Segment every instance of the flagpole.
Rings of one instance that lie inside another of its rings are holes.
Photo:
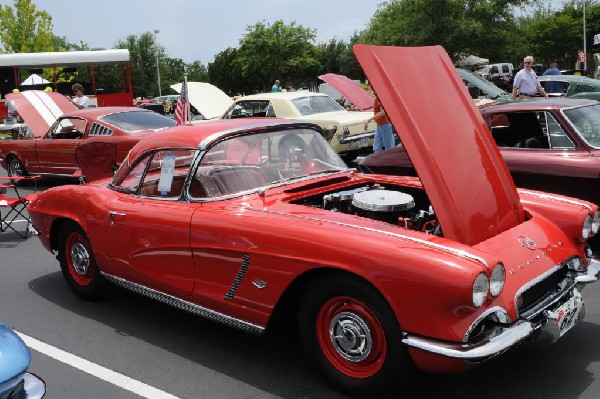
[[[585,0],[582,0],[583,6],[583,51],[585,56],[584,61],[584,70],[587,75],[587,62],[586,35],[586,31],[585,4]]]

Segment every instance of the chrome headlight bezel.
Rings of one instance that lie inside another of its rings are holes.
[[[476,278],[473,284],[472,293],[472,298],[473,306],[477,307],[481,307],[487,298],[489,293],[489,279],[485,273],[480,273]]]
[[[502,263],[498,263],[494,268],[490,277],[490,283],[489,281],[490,289],[490,294],[495,297],[499,295],[502,291],[504,287],[505,282],[506,274],[505,268]]]
[[[581,234],[582,239],[585,240],[589,239],[593,235],[592,230],[592,216],[588,214],[585,218],[583,224]]]

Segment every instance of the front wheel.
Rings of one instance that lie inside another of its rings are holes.
[[[10,177],[20,177],[27,176],[28,174],[25,168],[21,162],[17,157],[13,156],[12,155],[8,161],[7,170],[7,172]]]
[[[69,286],[79,297],[89,300],[95,300],[100,299],[106,295],[108,287],[108,282],[103,278],[97,265],[95,259],[89,240],[80,226],[74,223],[70,222],[62,227],[59,238],[59,260],[62,272]]]
[[[299,311],[299,329],[302,342],[306,350],[329,380],[340,389],[355,395],[379,397],[397,392],[404,388],[413,377],[415,368],[406,348],[402,343],[401,331],[395,316],[382,296],[369,284],[357,278],[343,275],[337,275],[315,281],[308,288],[303,296]]]

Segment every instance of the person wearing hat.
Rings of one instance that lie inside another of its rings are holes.
[[[74,97],[67,96],[71,103],[79,109],[84,109],[88,108],[89,104],[89,97],[85,96],[83,91],[83,87],[80,83],[76,83],[72,85],[72,89],[75,95]]]
[[[523,100],[532,99],[538,92],[545,97],[549,97],[538,80],[535,72],[532,68],[533,60],[533,56],[526,56],[524,59],[524,68],[515,75],[512,92],[512,100],[516,102],[517,96]]]

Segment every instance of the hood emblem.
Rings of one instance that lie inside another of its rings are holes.
[[[524,236],[518,236],[517,240],[518,240],[521,245],[526,248],[531,250],[535,250],[537,247],[535,243],[531,238]]]

